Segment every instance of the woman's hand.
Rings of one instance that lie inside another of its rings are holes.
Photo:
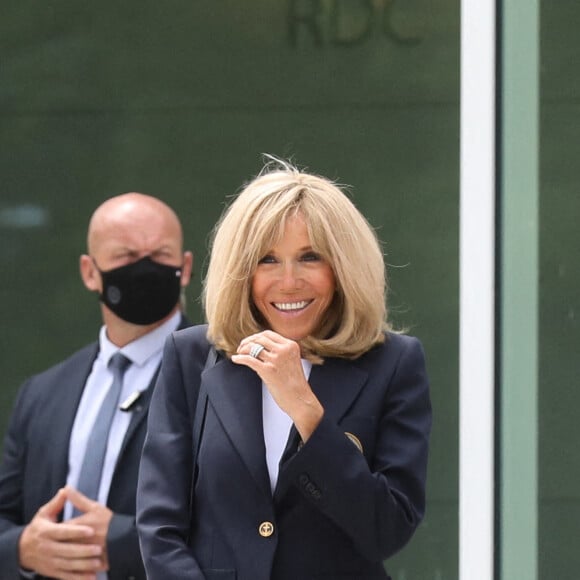
[[[324,409],[314,394],[304,375],[301,361],[299,344],[272,331],[268,330],[243,338],[237,350],[237,354],[232,356],[232,362],[250,367],[257,373],[265,384],[278,406],[289,415],[304,442],[308,439],[320,422],[324,413]],[[258,350],[256,344],[265,347],[259,353],[257,357],[251,355],[252,349]]]

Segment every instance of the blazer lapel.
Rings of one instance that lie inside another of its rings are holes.
[[[354,365],[350,360],[333,358],[325,361],[323,365],[313,365],[309,380],[312,389],[324,408],[326,417],[338,423],[346,413],[367,380],[368,373]]]
[[[207,389],[208,397],[231,443],[235,447],[259,488],[264,494],[271,495],[269,479],[265,456],[265,446],[263,434],[261,380],[255,372],[247,367],[235,364],[228,360],[221,360],[212,368],[207,370],[203,375],[203,380],[207,382]]]

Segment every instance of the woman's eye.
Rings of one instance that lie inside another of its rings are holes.
[[[271,264],[276,262],[276,259],[271,255],[267,255],[265,256],[259,260],[259,264]]]
[[[322,259],[320,255],[318,253],[314,252],[306,252],[301,258],[302,261],[319,261]]]

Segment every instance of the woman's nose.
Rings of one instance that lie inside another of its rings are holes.
[[[281,282],[281,287],[284,289],[294,289],[298,287],[301,279],[299,266],[293,262],[288,262],[283,265],[282,275]]]

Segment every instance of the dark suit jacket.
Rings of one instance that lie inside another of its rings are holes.
[[[40,507],[52,498],[57,491],[65,485],[68,471],[69,440],[78,405],[88,376],[98,352],[98,343],[92,343],[57,365],[27,380],[20,388],[4,442],[4,454],[0,468],[0,580],[13,580],[19,578],[18,544],[21,533]],[[110,568],[109,580],[134,579],[145,579],[135,524],[135,499],[139,461],[146,431],[146,420],[153,383],[136,403],[112,479],[107,505],[114,513],[109,529],[107,545]],[[180,329],[188,326],[187,320],[182,319]]]
[[[347,580],[388,579],[382,562],[406,544],[424,515],[426,470],[431,411],[423,352],[418,339],[395,334],[356,360],[328,359],[312,368],[309,381],[325,410],[323,420],[303,447],[293,428],[282,461],[275,493],[271,493],[265,455],[261,408],[261,380],[252,370],[222,357],[215,366],[202,372],[208,350],[204,325],[174,333],[166,342],[163,363],[151,405],[148,431],[140,471],[137,504],[137,518],[141,547],[149,580]],[[193,417],[200,380],[207,389],[208,403],[198,456],[198,471],[190,514],[189,501],[192,475]],[[362,454],[344,432],[354,434],[362,445]]]

